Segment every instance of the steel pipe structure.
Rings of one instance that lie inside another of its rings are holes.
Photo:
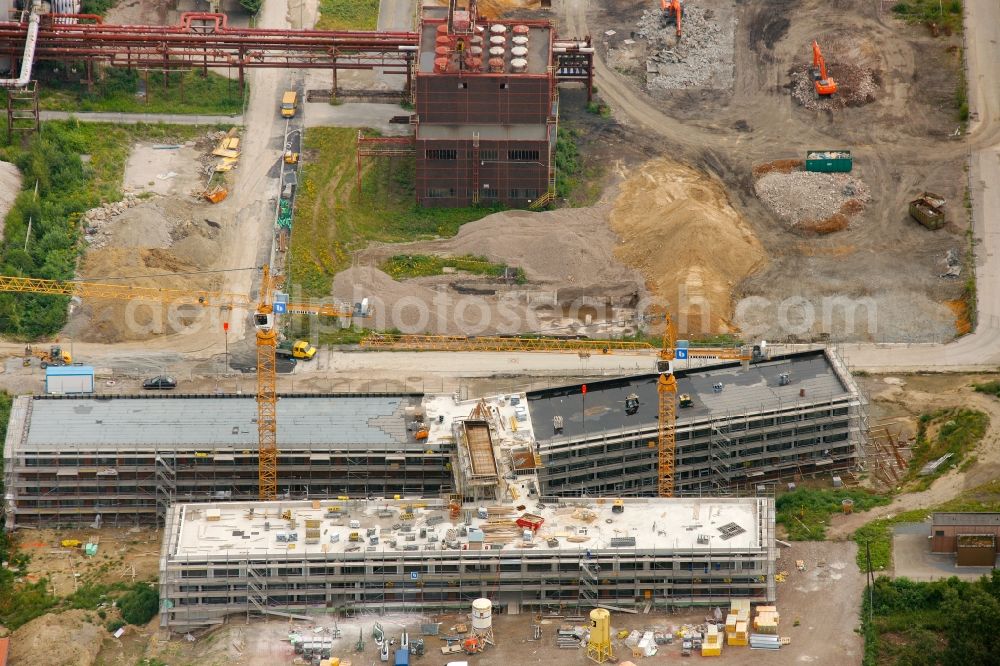
[[[190,12],[181,15],[180,22],[175,26],[111,25],[96,20],[92,23],[62,23],[55,20],[69,18],[94,21],[95,17],[84,15],[42,15],[34,55],[36,60],[86,61],[89,73],[92,62],[102,62],[111,66],[131,68],[237,68],[242,87],[246,68],[312,68],[333,70],[335,79],[338,69],[369,69],[382,68],[388,73],[408,74],[418,39],[418,33],[343,31],[287,30],[229,27],[225,14]],[[0,22],[0,54],[15,59],[21,58],[28,29],[27,21]]]

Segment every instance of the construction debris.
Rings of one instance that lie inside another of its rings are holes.
[[[828,96],[819,96],[816,92],[809,65],[801,65],[790,72],[791,81],[789,85],[793,99],[799,104],[810,110],[833,110],[848,107],[858,107],[874,102],[878,93],[880,76],[875,70],[848,63],[828,63],[828,71],[837,83],[838,92]]]
[[[840,173],[819,173],[802,171],[790,167],[786,169],[755,169],[755,173],[764,173],[754,184],[754,190],[759,199],[790,227],[798,231],[823,234],[844,229],[862,212],[871,198],[868,186],[856,176]]]
[[[736,22],[735,13],[724,17],[716,15],[717,10],[686,4],[683,11],[683,37],[678,41],[675,26],[664,21],[663,13],[658,7],[645,11],[638,24],[637,35],[648,40],[648,57],[646,65],[646,85],[649,90],[663,90],[696,87],[707,87],[717,89],[730,89],[734,80],[734,37]]]

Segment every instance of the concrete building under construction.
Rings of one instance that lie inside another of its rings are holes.
[[[655,494],[657,472],[655,376],[645,375],[589,383],[585,397],[577,385],[533,392],[459,401],[452,395],[287,395],[278,402],[279,494],[286,499],[407,495],[430,497],[457,495],[470,500],[496,501],[508,497],[505,478],[532,475],[536,496],[639,496]],[[257,495],[256,409],[252,396],[141,396],[71,397],[20,396],[14,400],[4,451],[6,526],[90,524],[98,518],[110,525],[161,524],[171,503],[254,499]],[[677,371],[679,393],[688,395],[693,406],[677,409],[677,492],[704,495],[739,491],[755,493],[764,481],[850,469],[858,464],[862,431],[862,397],[835,355],[818,351],[773,358],[746,368],[733,364]],[[637,412],[628,415],[623,402],[633,392],[640,398]],[[552,427],[556,416],[561,417],[561,429]]]
[[[474,599],[489,598],[500,612],[513,613],[558,609],[588,609],[598,605],[625,608],[728,604],[732,598],[771,603],[775,598],[774,502],[772,498],[674,499],[627,499],[617,506],[611,501],[532,497],[532,478],[522,477],[506,486],[520,499],[478,505],[440,499],[329,500],[175,505],[168,511],[160,562],[161,628],[181,633],[223,623],[227,616],[304,611],[467,610]]]

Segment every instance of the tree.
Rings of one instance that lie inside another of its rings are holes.
[[[262,6],[263,0],[239,0],[240,5],[245,9],[252,15],[256,15]]]
[[[118,601],[118,606],[121,611],[123,619],[130,624],[137,625],[143,625],[149,622],[158,612],[159,600],[157,591],[147,583],[140,583],[135,585],[133,589],[121,597]]]
[[[1000,601],[989,592],[989,580],[985,578],[981,581],[958,590],[948,590],[941,605],[942,614],[947,624],[948,647],[944,655],[944,663],[965,666],[988,666],[996,663],[996,657],[1000,652]]]

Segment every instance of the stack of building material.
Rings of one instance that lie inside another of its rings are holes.
[[[732,600],[730,612],[727,616],[726,621],[726,641],[729,646],[744,646],[748,645],[749,634],[750,604],[749,600]]]
[[[751,634],[749,644],[751,649],[763,649],[776,650],[780,648],[780,638],[776,635],[762,634],[758,634]]]
[[[719,633],[717,626],[709,623],[701,650],[702,657],[713,656],[720,656],[722,648],[722,634]]]
[[[656,655],[657,649],[653,631],[648,631],[643,634],[638,643],[637,646],[643,656],[648,657]]]
[[[557,648],[569,648],[576,649],[580,647],[580,643],[584,634],[583,628],[571,625],[561,625],[558,630],[557,635]]]
[[[777,635],[778,631],[779,614],[775,606],[759,606],[753,624],[754,632],[760,634]]]

